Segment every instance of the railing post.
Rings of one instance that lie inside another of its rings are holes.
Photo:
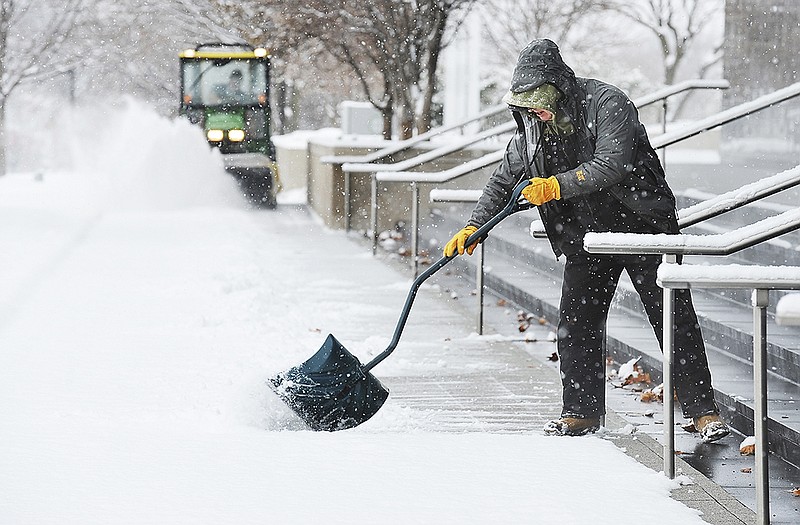
[[[663,388],[664,410],[663,418],[664,434],[663,466],[665,475],[672,480],[675,476],[674,409],[673,362],[674,340],[674,289],[667,287],[663,287],[663,317],[662,322],[663,338]],[[663,254],[663,263],[677,263],[677,256],[673,254]]]
[[[371,226],[372,230],[371,234],[372,238],[372,253],[374,257],[377,253],[378,237],[378,207],[377,200],[378,196],[377,179],[377,174],[372,172],[371,177]]]
[[[769,504],[768,447],[767,378],[767,307],[769,303],[768,290],[762,289],[754,289],[752,297],[754,320],[754,332],[753,336],[754,352],[753,360],[754,376],[754,414],[755,446],[755,476],[757,497],[756,510],[757,524],[762,525],[768,524],[770,520]]]
[[[662,134],[666,133],[667,124],[668,108],[668,101],[666,97],[662,101],[663,116],[662,121]],[[666,170],[666,146],[661,148],[661,157],[662,169]]]
[[[349,233],[351,230],[351,175],[349,171],[344,171],[344,222],[345,232]]]
[[[484,243],[479,243],[476,249],[477,253],[476,270],[476,287],[478,303],[478,310],[476,323],[477,333],[483,336],[484,316],[484,253]]]
[[[411,182],[412,199],[411,214],[411,267],[414,280],[418,276],[419,246],[419,186],[417,182]]]

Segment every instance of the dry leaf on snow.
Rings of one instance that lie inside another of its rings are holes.
[[[663,384],[657,386],[650,389],[644,391],[640,396],[640,401],[645,402],[663,402]]]
[[[748,436],[740,445],[740,453],[743,455],[755,455],[755,450],[756,444],[754,436]]]

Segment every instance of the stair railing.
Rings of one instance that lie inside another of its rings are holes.
[[[348,216],[349,206],[348,180],[353,168],[361,173],[372,173],[371,182],[371,230],[373,255],[377,253],[378,182],[406,182],[410,184],[412,196],[411,211],[412,232],[411,259],[412,274],[417,276],[419,268],[419,248],[418,244],[419,234],[419,183],[432,182],[446,182],[490,166],[502,160],[505,151],[499,150],[467,162],[454,168],[438,172],[407,172],[405,167],[397,168],[396,165],[416,167],[462,149],[453,145],[453,147],[443,147],[400,163],[380,165],[342,165],[345,175],[345,212]],[[693,80],[666,87],[656,92],[633,100],[635,107],[640,108],[663,100],[666,109],[666,99],[674,95],[693,89],[726,89],[730,84],[724,80]],[[505,133],[516,129],[516,125],[513,121],[492,129]],[[469,141],[468,146],[491,137],[491,130],[487,130],[477,140]],[[678,140],[657,147],[667,147]],[[345,218],[346,230],[349,219]],[[692,136],[697,134],[692,127]]]

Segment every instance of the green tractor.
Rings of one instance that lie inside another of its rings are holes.
[[[269,78],[270,64],[268,50],[240,44],[209,43],[180,52],[181,82],[181,97],[180,114],[186,117],[191,123],[202,127],[210,145],[219,149],[224,159],[225,169],[239,181],[242,190],[252,203],[260,207],[272,208],[276,206],[276,194],[280,189],[275,153],[270,134]]]

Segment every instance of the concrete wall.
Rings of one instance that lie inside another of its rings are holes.
[[[724,77],[731,82],[731,87],[723,93],[723,106],[727,108],[769,93],[799,81],[798,70],[800,66],[800,2],[796,0],[726,0],[725,9]],[[763,144],[795,151],[800,150],[800,101],[794,99],[725,126],[723,132],[726,148],[740,148],[742,138],[750,141],[761,139]]]
[[[307,145],[307,199],[309,205],[329,228],[344,229],[345,189],[344,174],[339,165],[321,162],[323,157],[335,155],[359,155],[373,151],[376,147],[361,147],[343,142],[327,140],[316,141],[312,138]],[[398,223],[410,224],[412,191],[409,183],[382,183],[378,186],[378,232],[395,228]],[[352,174],[350,199],[351,213],[351,226],[354,230],[367,231],[371,229],[371,199],[370,174]],[[422,217],[431,212],[428,200],[430,190],[434,188],[465,189],[482,189],[492,169],[488,168],[445,184],[420,184],[420,213]],[[471,148],[421,166],[412,171],[442,171],[503,147],[504,141],[485,148]],[[409,150],[387,161],[395,162],[418,155],[429,150],[428,146]]]

